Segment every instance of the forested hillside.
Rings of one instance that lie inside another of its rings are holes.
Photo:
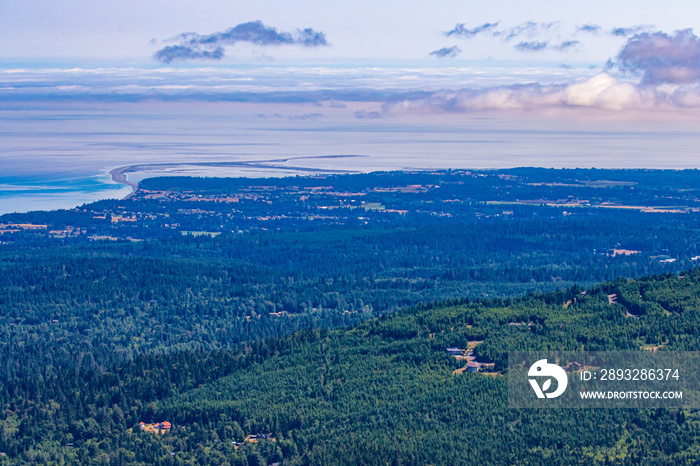
[[[4,406],[0,444],[6,462],[87,461],[120,464],[260,464],[280,462],[291,464],[608,464],[612,463],[693,464],[700,460],[700,418],[695,410],[520,410],[508,408],[506,360],[508,350],[608,350],[621,349],[696,350],[700,349],[700,271],[605,283],[585,291],[580,288],[534,296],[411,308],[343,330],[306,330],[289,336],[212,352],[191,351],[140,357],[105,370],[83,367],[54,376],[15,379],[4,384],[1,399]],[[474,346],[478,360],[495,362],[494,373],[454,373],[465,363],[445,354],[445,348],[482,341]],[[174,427],[161,435],[141,430],[137,424],[170,421]],[[272,439],[242,442],[248,435],[270,432]],[[615,294],[621,299],[611,304],[608,295]]]

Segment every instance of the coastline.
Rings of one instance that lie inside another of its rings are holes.
[[[128,165],[115,168],[108,172],[113,182],[131,187],[132,191],[124,198],[128,198],[138,191],[138,183],[127,180],[127,173],[150,172],[162,172],[167,170],[187,168],[227,168],[236,167],[281,171],[286,172],[286,176],[292,176],[296,174],[341,174],[360,173],[356,170],[338,169],[329,170],[329,169],[281,165],[292,160],[307,159],[324,159],[369,157],[365,155],[322,155],[318,156],[303,156],[273,159],[264,160],[225,162],[192,162],[170,163],[157,163]]]
[[[132,188],[132,192],[128,194],[125,198],[129,197],[136,193],[138,189],[138,184],[127,180],[126,176],[126,172],[129,171],[130,166],[123,166],[110,170],[109,173],[112,179],[115,183],[122,184],[126,185]]]
[[[36,187],[28,191],[20,189],[0,196],[0,215],[46,210],[72,209],[83,204],[105,199],[128,199],[138,191],[138,182],[141,178],[165,176],[228,177],[279,177],[299,175],[359,173],[369,171],[365,169],[352,170],[345,168],[316,168],[285,164],[293,160],[309,159],[369,158],[365,155],[320,155],[223,162],[196,162],[148,163],[118,166],[113,168],[102,168],[98,174],[85,177],[90,182],[89,187],[53,182],[46,186],[51,186],[50,192],[38,191]],[[146,175],[141,177],[134,176],[131,181],[128,176],[139,174]],[[223,170],[217,172],[217,167]]]

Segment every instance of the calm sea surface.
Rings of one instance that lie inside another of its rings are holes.
[[[118,167],[149,164],[138,171],[126,172],[130,181],[160,175],[238,176],[262,177],[324,172],[362,172],[378,170],[455,168],[503,168],[521,166],[623,168],[700,168],[700,132],[673,128],[637,127],[573,124],[563,125],[552,122],[530,122],[523,119],[478,119],[465,116],[363,120],[331,120],[320,113],[292,116],[235,111],[225,107],[210,108],[137,104],[115,106],[49,110],[0,110],[0,213],[68,208],[99,199],[124,197],[131,189],[111,181],[109,171]],[[204,162],[247,162],[240,165],[224,167],[198,166]]]

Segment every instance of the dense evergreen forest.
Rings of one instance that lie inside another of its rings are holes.
[[[83,366],[56,375],[10,379],[3,384],[0,400],[4,407],[0,445],[7,463],[191,464],[416,464],[695,464],[700,458],[700,416],[696,409],[522,410],[508,408],[505,363],[508,350],[627,350],[660,345],[661,350],[699,350],[700,270],[677,275],[671,274],[636,280],[621,279],[594,287],[583,294],[581,288],[525,297],[413,307],[342,330],[307,329],[291,335],[215,351],[190,351],[142,356],[106,369]],[[483,341],[474,348],[479,359],[495,361],[495,373],[455,373],[464,363],[444,353],[447,346],[465,347],[471,341]],[[138,424],[166,421],[174,426],[161,434],[141,430]],[[255,433],[271,433],[271,438],[253,443],[243,438]],[[608,303],[611,292],[621,297],[620,302]]]
[[[700,258],[700,174],[696,171],[514,169],[498,171],[401,172],[273,179],[160,178],[144,180],[135,194],[124,200],[103,201],[64,211],[11,214],[0,217],[0,403],[0,461],[12,463],[129,464],[305,464],[642,463],[691,464],[698,459],[697,412],[660,410],[604,410],[557,414],[507,408],[505,363],[508,351],[546,349],[697,350],[699,274],[691,270]],[[461,366],[444,352],[448,346],[462,347],[471,341],[478,359],[494,363],[496,375],[452,373]],[[164,435],[142,430],[137,423],[172,422]],[[275,440],[243,441],[248,435],[270,432]]]

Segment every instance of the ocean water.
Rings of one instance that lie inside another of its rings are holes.
[[[112,182],[109,175],[96,175],[89,177],[63,178],[45,177],[39,176],[30,181],[22,177],[0,177],[0,214],[15,212],[24,212],[39,210],[69,209],[86,203],[109,198],[122,198],[131,193],[132,189]]]
[[[335,115],[333,108],[308,105],[168,103],[141,102],[34,109],[22,108],[0,110],[0,213],[69,208],[99,199],[125,197],[132,189],[112,181],[109,171],[118,167],[137,166],[124,172],[133,183],[148,176],[172,175],[265,177],[317,173],[365,172],[379,170],[457,168],[494,169],[521,166],[623,168],[700,168],[700,132],[670,123],[666,125],[635,125],[618,122],[561,122],[549,120],[533,121],[521,117],[487,118],[464,115],[412,116],[366,120]]]

